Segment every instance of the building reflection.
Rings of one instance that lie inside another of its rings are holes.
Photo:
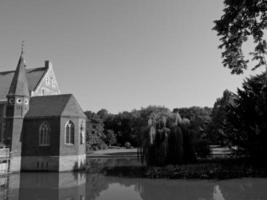
[[[12,174],[9,178],[8,196],[8,200],[85,200],[86,192],[85,188],[86,184],[86,178],[85,174],[81,173],[23,173],[19,174]]]
[[[186,180],[170,180],[123,178],[115,177],[109,177],[99,174],[67,173],[22,173],[20,174],[13,174],[9,177],[7,190],[0,188],[1,194],[6,195],[9,200],[88,200],[111,199],[118,200],[122,199],[145,200],[171,200],[175,199],[184,200],[234,200],[238,199],[247,200],[260,200],[267,199],[267,190],[265,189],[267,185],[267,179],[255,179],[251,178],[243,179],[236,179],[220,181]],[[0,200],[6,199],[1,196]]]
[[[18,200],[19,198],[20,180],[20,174],[13,174],[9,176],[4,176],[0,177],[1,186],[0,191],[0,199],[3,200],[1,199],[7,200],[5,199],[12,200]]]

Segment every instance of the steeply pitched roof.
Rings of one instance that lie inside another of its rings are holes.
[[[31,97],[30,102],[29,110],[25,117],[26,118],[30,118],[49,117],[57,117],[61,116],[74,117],[81,117],[86,118],[81,108],[76,100],[72,94],[65,94],[63,95],[57,95],[43,96],[39,96]]]
[[[11,84],[9,90],[8,95],[14,95],[25,96],[29,96],[29,91],[28,82],[26,77],[25,62],[24,64],[23,52],[22,52],[19,59],[15,73],[11,82]]]
[[[26,69],[26,75],[28,83],[29,91],[34,91],[38,84],[41,80],[43,76],[44,76],[48,69],[47,67],[42,67],[38,68]],[[15,71],[3,71],[5,72],[0,72],[0,100],[5,100],[9,90],[12,80],[14,76]]]

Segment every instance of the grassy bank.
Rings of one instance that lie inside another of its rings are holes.
[[[135,148],[129,149],[122,148],[118,149],[110,149],[100,150],[89,152],[87,153],[87,157],[98,157],[115,156],[137,156],[137,149]]]
[[[248,177],[267,177],[267,165],[252,164],[244,160],[240,160],[229,159],[225,160],[214,160],[202,161],[197,163],[184,165],[157,167],[133,166],[126,166],[103,168],[101,172],[109,176],[131,177],[135,178],[137,177],[144,178],[159,178],[182,179],[226,179]]]

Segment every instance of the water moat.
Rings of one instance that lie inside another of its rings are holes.
[[[99,174],[73,173],[21,173],[19,174],[12,174],[9,178],[8,183],[8,187],[1,187],[0,199],[15,200],[106,200],[110,199],[115,200],[171,200],[175,199],[198,200],[236,200],[240,199],[245,200],[260,200],[267,199],[267,179],[249,178],[218,181],[212,180],[187,180],[141,179],[129,178],[109,177]],[[2,183],[4,181],[2,177]]]

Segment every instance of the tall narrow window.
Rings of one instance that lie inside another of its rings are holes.
[[[65,143],[68,144],[74,144],[74,123],[72,121],[68,121],[65,126]]]
[[[45,81],[46,79],[46,85],[50,85],[50,81],[49,77],[46,77]]]
[[[85,142],[85,122],[83,121],[81,121],[80,126],[80,144],[84,144]]]
[[[46,122],[44,122],[40,125],[39,130],[39,146],[49,146],[50,144],[50,128],[48,123]]]

